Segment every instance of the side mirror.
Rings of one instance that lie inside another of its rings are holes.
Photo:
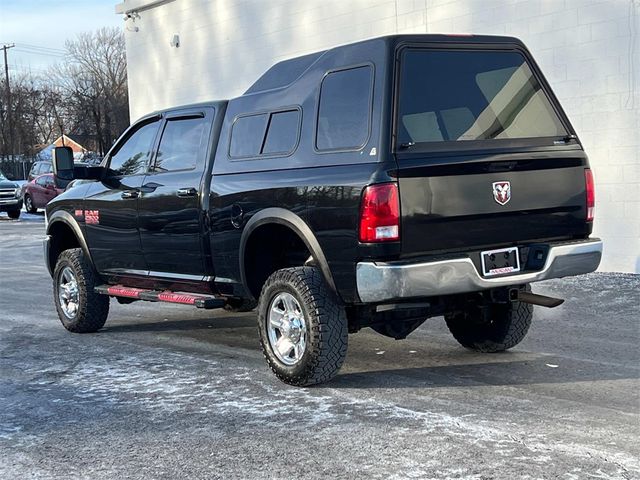
[[[73,152],[70,147],[55,147],[52,152],[53,166],[53,170],[56,186],[60,188],[65,188],[70,181],[74,179],[74,163]]]

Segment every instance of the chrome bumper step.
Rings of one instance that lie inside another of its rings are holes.
[[[395,262],[359,262],[356,267],[357,290],[361,301],[367,303],[376,303],[398,299],[437,296],[472,292],[494,288],[525,284],[549,279],[580,275],[596,271],[601,260],[603,244],[600,239],[588,239],[583,241],[576,241],[550,245],[544,266],[540,270],[493,277],[484,277],[480,275],[472,260],[467,256],[445,260],[417,263]]]

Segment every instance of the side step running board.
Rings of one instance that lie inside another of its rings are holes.
[[[198,308],[209,309],[222,308],[226,303],[224,299],[210,295],[206,295],[187,293],[178,293],[170,291],[157,291],[127,287],[120,285],[102,285],[95,287],[96,293],[107,295],[114,297],[121,297],[154,302],[164,302],[188,305],[192,305]]]

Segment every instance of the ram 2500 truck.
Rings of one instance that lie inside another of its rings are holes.
[[[599,265],[603,243],[590,237],[594,215],[594,184],[587,156],[569,121],[526,47],[516,38],[487,36],[396,35],[343,46],[277,63],[238,98],[160,110],[136,121],[117,141],[99,167],[73,167],[68,149],[56,149],[55,168],[61,183],[76,178],[95,179],[63,193],[47,206],[46,261],[53,279],[55,305],[63,325],[72,332],[95,332],[105,324],[111,296],[121,303],[136,301],[171,302],[203,308],[256,309],[260,340],[269,366],[282,381],[301,386],[327,381],[337,373],[345,358],[348,335],[366,326],[395,339],[404,338],[428,318],[443,315],[452,334],[465,348],[494,353],[514,347],[526,336],[534,305],[557,306],[562,300],[531,293],[531,282],[593,272]]]

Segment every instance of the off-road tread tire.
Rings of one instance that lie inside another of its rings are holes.
[[[450,331],[456,340],[465,348],[484,353],[495,353],[505,351],[516,346],[525,338],[531,325],[533,314],[533,305],[520,302],[512,302],[508,304],[494,304],[492,308],[495,316],[490,324],[478,322],[474,316],[474,312],[461,312],[445,315],[445,320]],[[531,291],[528,284],[524,290]]]
[[[33,203],[33,199],[29,196],[31,195],[26,194],[24,198],[25,209],[28,213],[33,214],[37,213],[37,208]],[[29,197],[31,206],[30,208],[28,207],[29,203],[25,200]]]
[[[94,289],[99,283],[96,272],[88,261],[81,248],[74,248],[62,252],[58,258],[54,272],[53,279],[54,300],[57,312],[62,324],[68,331],[76,333],[91,333],[100,330],[105,324],[109,310],[109,297],[95,292]],[[61,270],[68,265],[72,268],[76,276],[79,292],[79,307],[76,315],[73,320],[68,319],[62,310],[58,300],[58,278]]]
[[[319,269],[315,267],[304,266],[283,269],[275,272],[268,278],[263,286],[258,305],[258,322],[260,338],[263,353],[270,368],[281,381],[294,386],[307,386],[327,382],[337,374],[343,363],[346,356],[348,340],[348,328],[345,310],[333,291],[328,287]],[[295,295],[304,311],[307,329],[307,345],[302,359],[297,365],[287,366],[281,363],[272,351],[268,339],[267,328],[269,304],[276,294],[284,291]]]
[[[8,210],[7,213],[10,219],[19,219],[21,213],[20,209],[16,209],[14,210]]]

